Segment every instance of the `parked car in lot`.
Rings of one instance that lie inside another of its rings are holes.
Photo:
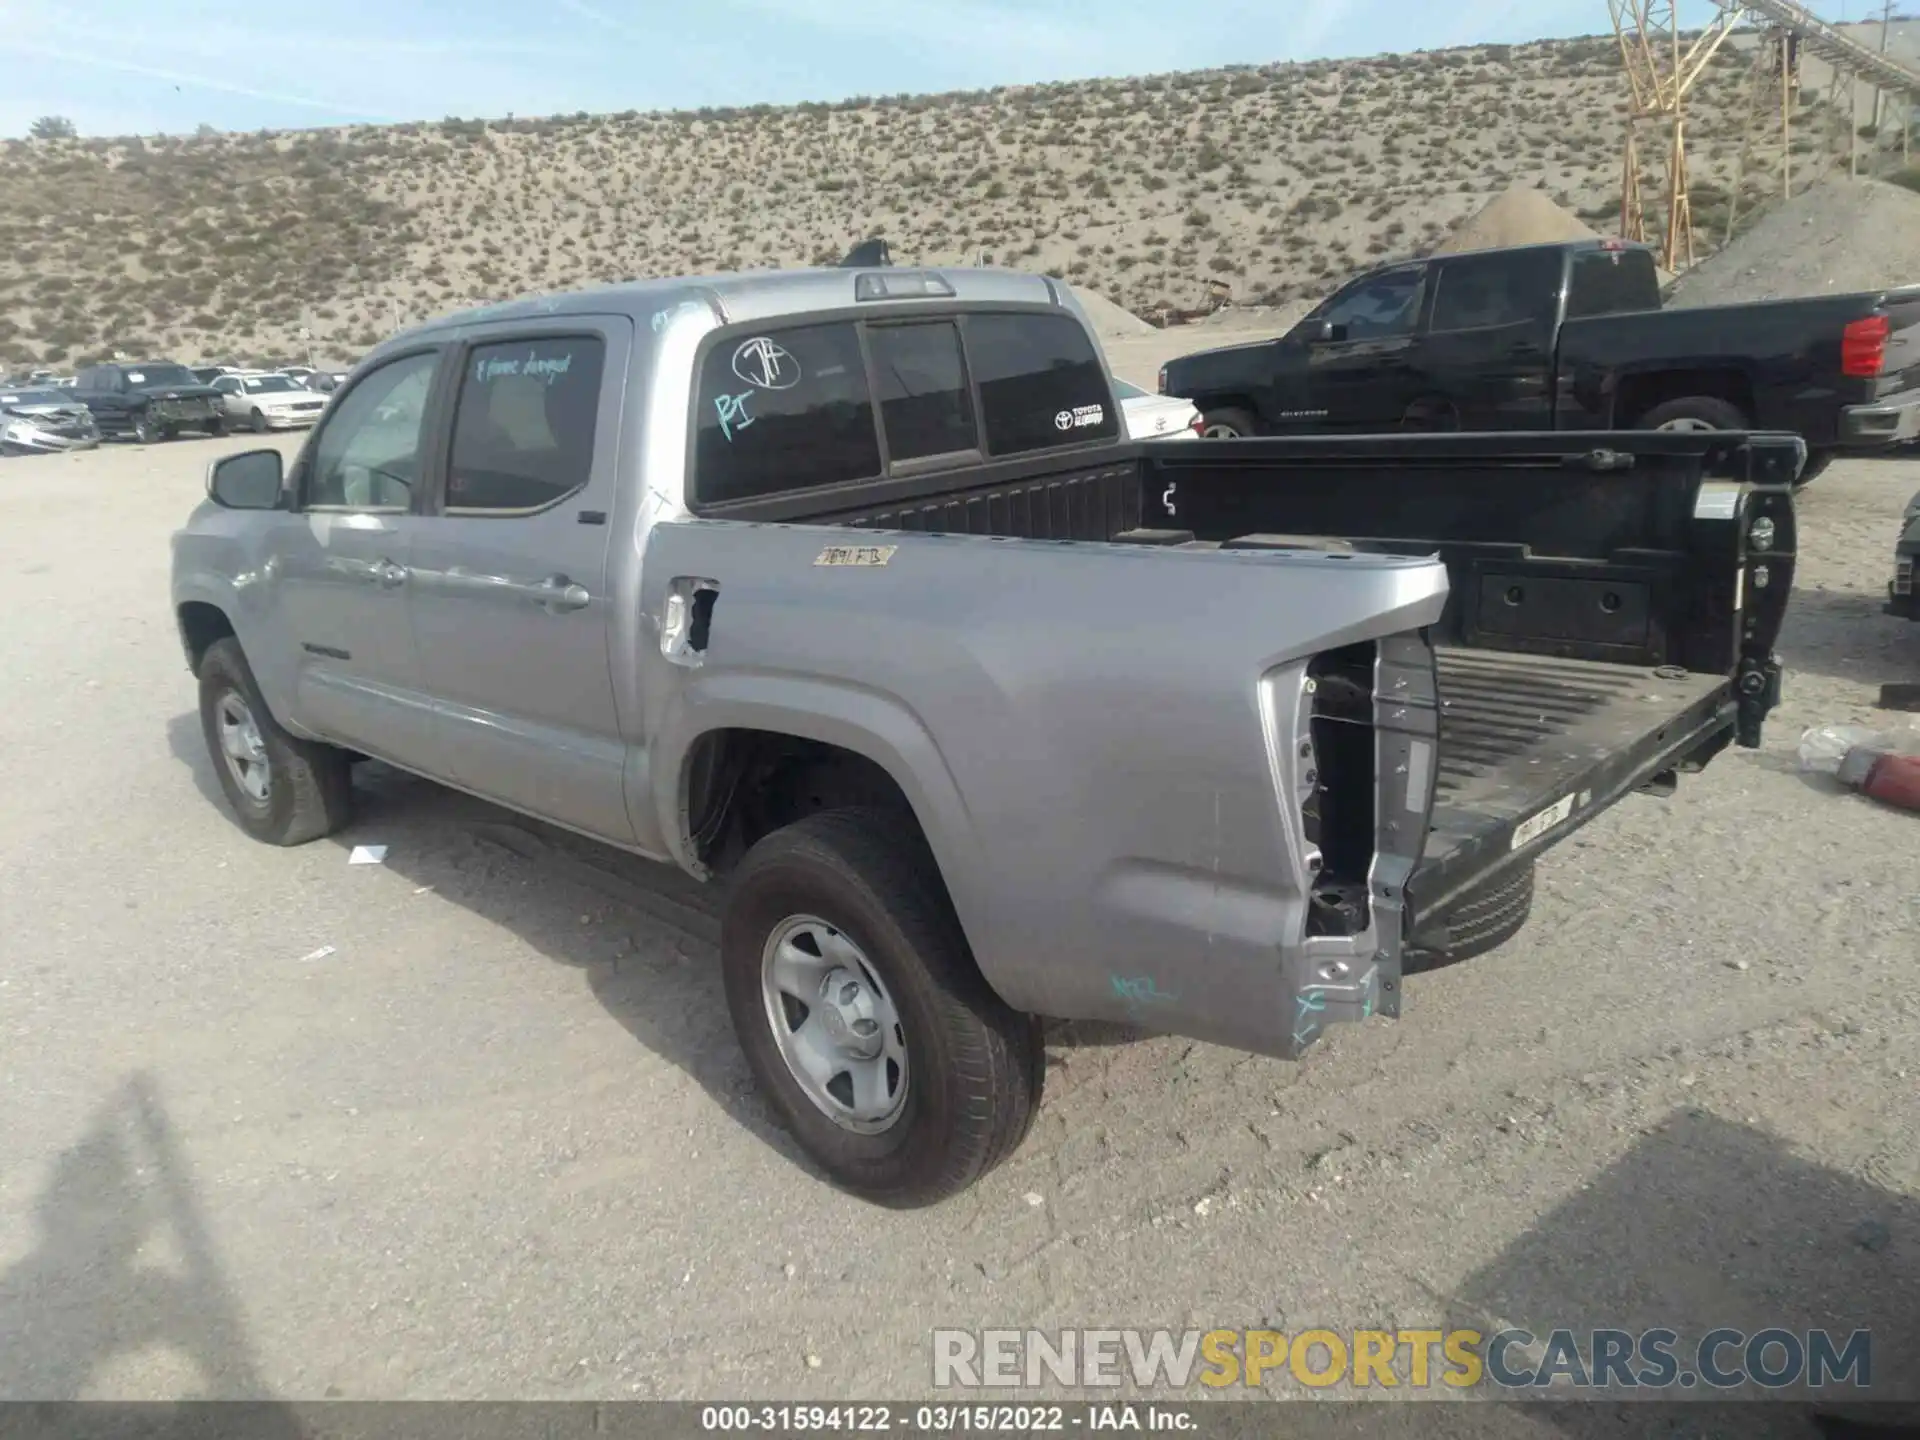
[[[1046,1073],[1039,1016],[1129,1023],[1294,1059],[1334,1024],[1400,1014],[1404,974],[1482,953],[1521,931],[1538,856],[1634,791],[1664,792],[1734,743],[1755,747],[1779,692],[1776,640],[1794,578],[1796,437],[1676,433],[1345,437],[1167,445],[1126,439],[1113,386],[1078,303],[1055,281],[997,271],[845,268],[641,283],[459,314],[392,338],[362,363],[289,467],[272,447],[221,458],[173,547],[172,602],[218,783],[244,831],[282,846],[330,835],[350,818],[354,761],[375,757],[726,886],[719,963],[730,1013],[756,1080],[811,1158],[848,1190],[890,1205],[924,1204],[964,1189],[1019,1145]]]
[[[1916,569],[1920,567],[1920,492],[1908,502],[1902,518],[1902,529],[1895,546],[1894,573],[1889,583],[1889,595],[1886,613],[1920,622],[1920,587],[1916,587]]]
[[[257,432],[279,429],[299,428],[312,425],[325,407],[326,400],[284,374],[268,373],[256,375],[226,375],[215,380],[211,387],[221,395],[226,418],[234,425],[244,425]]]
[[[309,389],[325,394],[331,394],[345,381],[349,372],[335,372],[317,371],[306,378],[305,384]]]
[[[1151,393],[1116,377],[1112,383],[1121,407],[1128,437],[1137,440],[1179,438],[1196,438],[1202,431],[1202,418],[1197,408],[1184,399]]]
[[[1765,429],[1799,433],[1811,452],[1803,484],[1840,451],[1883,449],[1920,434],[1920,287],[1664,311],[1652,252],[1620,241],[1582,241],[1439,256],[1371,270],[1338,290],[1281,339],[1203,351],[1170,361],[1159,374],[1161,392],[1191,397],[1204,413],[1206,434],[1219,437],[1412,430]]]
[[[0,389],[0,455],[19,455],[52,453],[91,448],[100,444],[100,434],[89,409],[68,393],[50,385],[32,389]]]
[[[225,433],[226,423],[217,391],[200,383],[186,367],[172,362],[147,362],[139,364],[106,364],[81,369],[73,394],[91,411],[103,438],[131,438],[141,443],[153,443],[174,438],[184,429],[197,429],[211,436]]]

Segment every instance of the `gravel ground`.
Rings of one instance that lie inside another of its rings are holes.
[[[1340,1029],[1298,1067],[1169,1039],[1062,1026],[1051,1035],[1047,1106],[1025,1148],[977,1190],[934,1212],[887,1214],[839,1195],[810,1176],[752,1093],[723,1012],[705,906],[650,868],[421,782],[376,772],[348,834],[288,852],[248,842],[220,809],[166,601],[167,534],[196,499],[203,464],[239,439],[2,464],[0,696],[0,1082],[0,1397],[851,1398],[925,1394],[934,1326],[1493,1326],[1872,1327],[1883,1394],[1920,1377],[1920,1000],[1914,996],[1920,820],[1801,780],[1792,751],[1804,726],[1865,718],[1881,681],[1920,678],[1920,629],[1877,612],[1896,522],[1920,464],[1838,463],[1806,496],[1803,578],[1785,647],[1794,670],[1763,752],[1730,752],[1668,802],[1634,797],[1551,855],[1530,931],[1494,956],[1409,982],[1405,1020]],[[1561,1435],[1573,1422],[1486,1410],[1457,1433]],[[385,866],[349,867],[353,843],[389,845]]]

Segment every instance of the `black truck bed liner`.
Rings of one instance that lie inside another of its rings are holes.
[[[1675,764],[1726,728],[1733,701],[1726,677],[1665,667],[1649,668],[1448,646],[1437,649],[1437,677],[1441,702],[1439,758],[1432,829],[1412,888],[1421,913],[1441,911],[1455,896],[1460,882],[1482,883],[1491,871],[1535,853],[1646,779],[1649,764],[1669,756]]]

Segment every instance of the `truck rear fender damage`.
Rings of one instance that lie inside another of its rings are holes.
[[[1373,1014],[1399,1016],[1404,942],[1411,924],[1406,892],[1429,828],[1438,771],[1439,702],[1434,654],[1424,629],[1321,652],[1298,673],[1299,700],[1287,706],[1270,676],[1266,688],[1277,782],[1290,772],[1277,763],[1280,745],[1292,744],[1304,762],[1294,793],[1278,796],[1285,812],[1301,821],[1309,900],[1303,945],[1287,957],[1282,992],[1291,1021],[1283,1054],[1296,1059],[1331,1023],[1363,1021]]]
[[[660,615],[677,577],[704,576],[718,589],[701,664],[663,654],[660,629],[643,642],[647,768],[628,774],[629,795],[677,861],[720,874],[755,834],[822,805],[901,803],[918,819],[983,977],[1013,1009],[1056,1018],[1119,1021],[1276,1055],[1295,1055],[1333,1021],[1395,1006],[1402,891],[1420,842],[1432,778],[1433,684],[1421,631],[1439,621],[1446,599],[1444,567],[1420,557],[1243,554],[863,530],[850,547],[845,529],[690,522],[656,526],[648,539],[642,613]],[[1263,627],[1218,622],[1248,613],[1271,617]]]

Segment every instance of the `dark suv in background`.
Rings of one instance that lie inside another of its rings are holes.
[[[182,364],[157,361],[134,364],[110,364],[85,367],[78,373],[72,395],[90,410],[104,438],[131,438],[144,444],[173,438],[185,429],[197,429],[210,436],[224,435],[226,428],[221,396]]]

